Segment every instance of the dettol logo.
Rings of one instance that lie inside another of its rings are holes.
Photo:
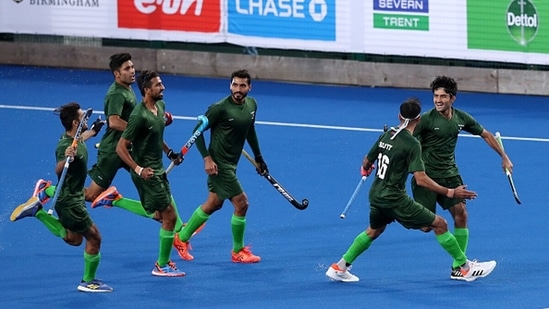
[[[515,41],[524,46],[534,39],[538,31],[539,20],[539,16],[535,6],[530,0],[514,0],[509,3],[507,10],[506,19],[507,29],[509,34]]]

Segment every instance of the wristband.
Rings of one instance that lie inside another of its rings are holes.
[[[142,172],[144,168],[139,166],[136,166],[135,170],[134,170],[137,175],[141,177]]]
[[[449,198],[454,198],[455,194],[455,189],[448,189],[446,196]],[[451,192],[451,196],[450,194]]]

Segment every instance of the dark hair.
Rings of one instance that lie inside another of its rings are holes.
[[[234,71],[231,75],[231,83],[234,77],[243,78],[247,79],[247,82],[249,86],[251,83],[252,82],[250,73],[246,70],[245,69],[241,69],[241,70]]]
[[[80,117],[79,113],[80,109],[80,105],[78,103],[74,102],[70,102],[70,103],[63,105],[59,107],[54,110],[54,113],[60,116],[60,119],[62,124],[66,131],[70,131],[72,128],[72,123],[75,119],[76,120],[80,121]]]
[[[452,78],[445,76],[438,76],[431,82],[430,86],[433,93],[434,93],[436,89],[440,88],[444,88],[445,92],[446,92],[454,96],[457,94],[458,89],[456,81]]]
[[[419,99],[414,97],[405,100],[400,106],[400,114],[403,118],[410,119],[415,119],[421,112],[421,104]]]
[[[110,61],[109,66],[112,72],[119,70],[124,63],[132,59],[131,55],[128,53],[116,53],[118,54],[114,54],[110,57]]]
[[[137,78],[137,82],[140,92],[142,96],[145,96],[145,92],[144,90],[145,88],[149,88],[153,85],[151,85],[151,80],[156,77],[159,77],[159,75],[156,71],[148,70],[143,70]]]

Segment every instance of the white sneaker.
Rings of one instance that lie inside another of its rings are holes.
[[[452,280],[456,280],[465,281],[465,279],[462,273],[461,272],[459,267],[455,268],[451,268],[451,273],[450,277]]]
[[[346,270],[343,270],[339,268],[337,264],[333,263],[329,268],[326,273],[327,277],[334,281],[347,282],[358,282],[359,278],[349,272],[350,267]]]
[[[497,264],[496,261],[480,262],[475,260],[471,261],[467,260],[468,270],[460,270],[463,275],[463,279],[468,282],[473,281],[479,278],[486,277],[493,271]]]

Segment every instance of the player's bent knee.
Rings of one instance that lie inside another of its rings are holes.
[[[436,215],[435,219],[432,224],[432,227],[435,232],[435,234],[439,235],[444,233],[448,231],[448,224],[446,220],[442,217],[438,215]]]

